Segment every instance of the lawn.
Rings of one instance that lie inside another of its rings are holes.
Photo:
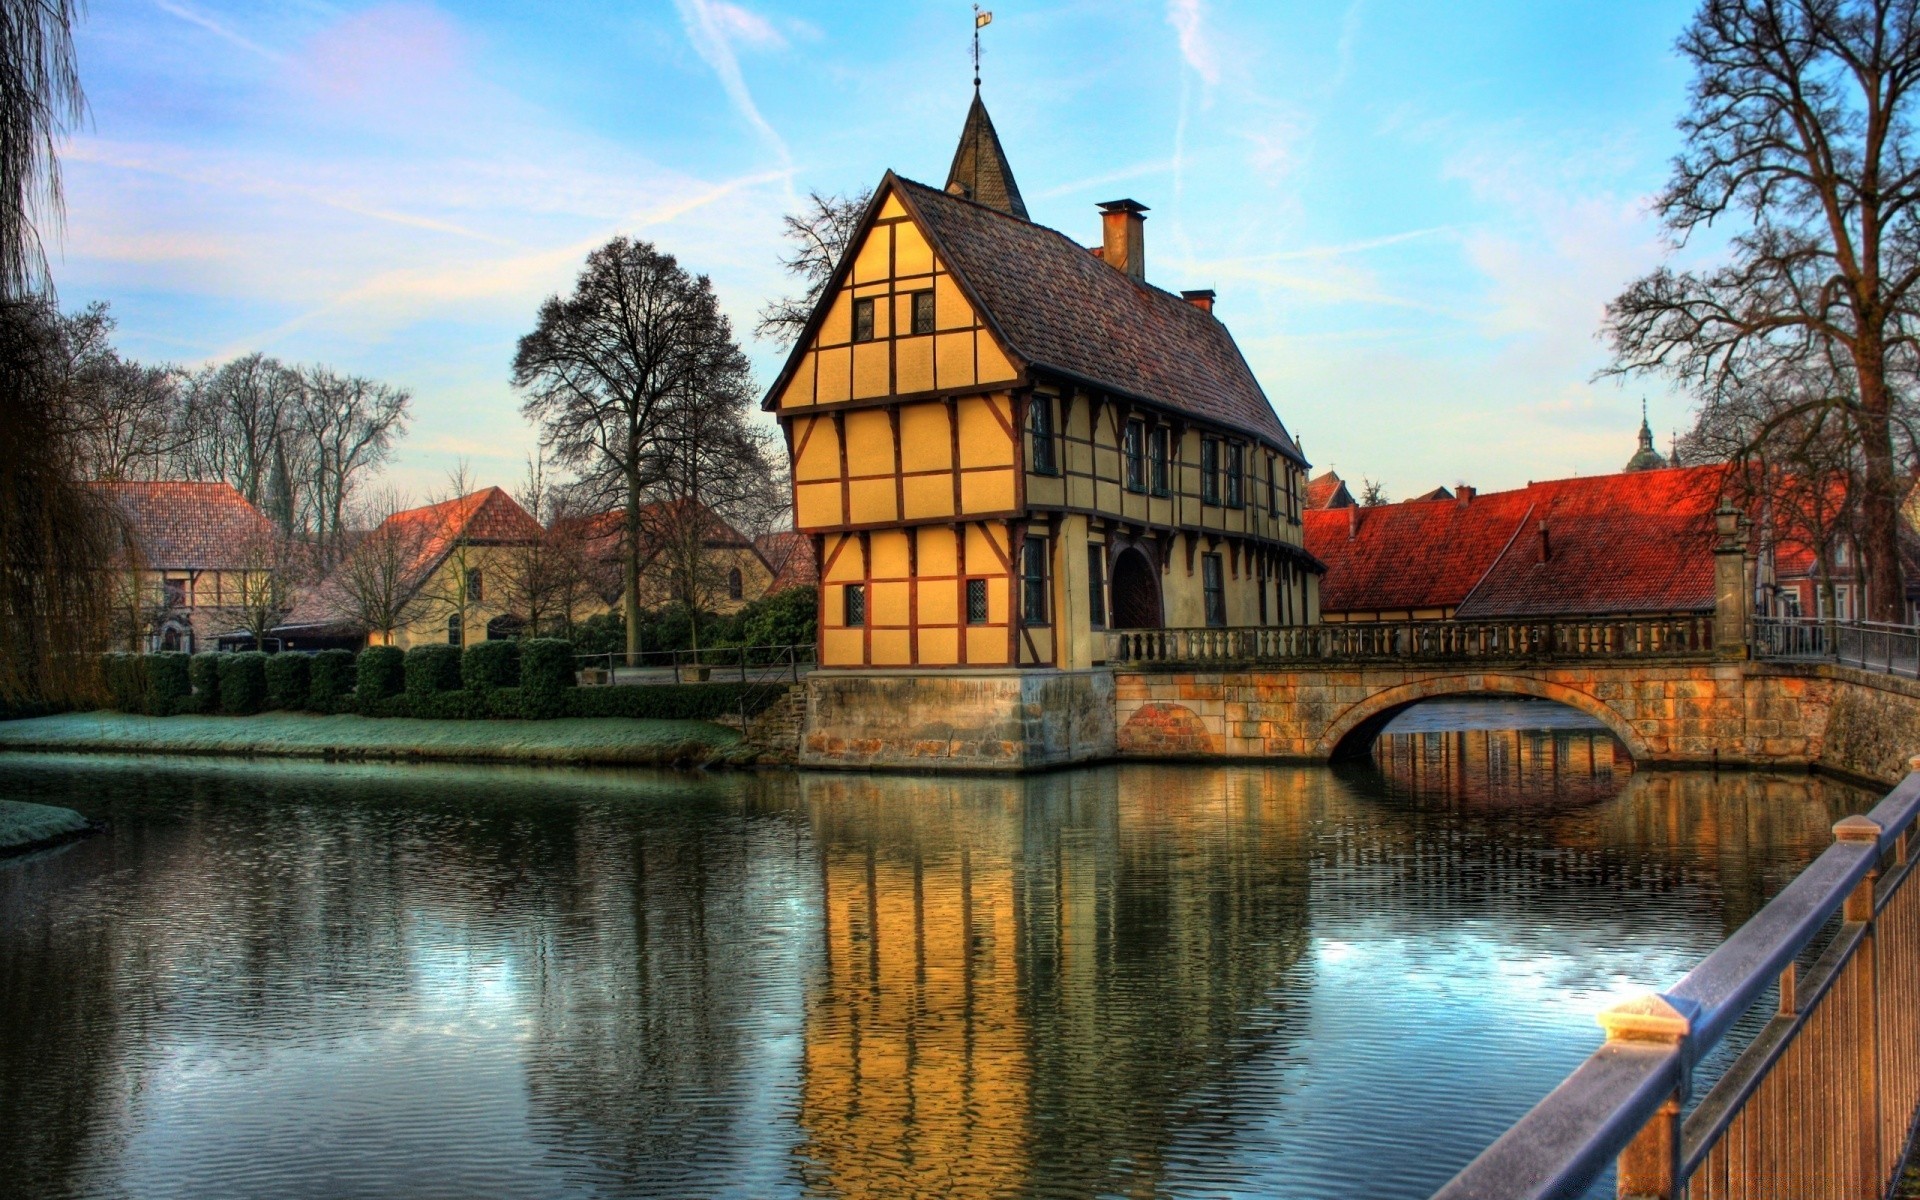
[[[752,762],[757,755],[735,732],[702,721],[571,718],[548,720],[439,720],[273,712],[251,716],[187,716],[152,717],[109,712],[63,714],[0,723],[0,749],[390,759],[482,760],[631,765],[686,765]]]

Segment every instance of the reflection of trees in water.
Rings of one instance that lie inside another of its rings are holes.
[[[1463,729],[1443,731],[1384,734],[1377,738],[1371,755],[1392,793],[1419,801],[1481,809],[1559,807],[1590,804],[1617,794],[1634,769],[1623,747],[1605,731],[1534,729]]]
[[[821,848],[827,936],[825,979],[808,995],[804,1171],[815,1193],[847,1196],[1002,1195],[1052,1183],[1082,1193],[1151,1187],[1181,1114],[1181,1098],[1226,1076],[1262,998],[1304,946],[1305,875],[1284,869],[1298,832],[1273,805],[1270,785],[1248,776],[1238,786],[1194,789],[1195,773],[1134,769],[1011,780],[931,780],[807,777],[802,784]]]

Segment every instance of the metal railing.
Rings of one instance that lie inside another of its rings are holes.
[[[1920,1091],[1920,887],[1910,886],[1913,825],[1920,814],[1920,773],[1911,774],[1868,814],[1846,818],[1833,827],[1836,841],[1751,919],[1668,991],[1621,1004],[1599,1016],[1608,1040],[1586,1062],[1439,1192],[1434,1200],[1541,1200],[1585,1196],[1612,1163],[1618,1166],[1618,1195],[1703,1200],[1745,1196],[1879,1200],[1901,1164]],[[1778,1011],[1697,1106],[1687,1112],[1690,1072],[1777,983]],[[1802,976],[1796,964],[1816,949],[1820,954]]]
[[[575,655],[576,667],[582,686],[719,682],[761,683],[796,682],[816,665],[815,644],[805,644],[738,647],[708,647],[697,650],[640,651],[631,665],[624,651]]]
[[[1752,641],[1755,659],[1798,662],[1826,661],[1879,673],[1920,678],[1920,628],[1906,625],[1797,618],[1758,617],[1754,620]]]
[[[1129,666],[1249,663],[1407,661],[1503,661],[1547,659],[1704,658],[1712,654],[1713,618],[1698,615],[1678,617],[1350,623],[1284,627],[1187,628],[1108,631],[1106,638],[1108,663]]]

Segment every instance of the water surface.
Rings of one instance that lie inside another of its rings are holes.
[[[1829,780],[1633,770],[1602,732],[1563,726],[1542,731],[1388,731],[1375,768],[1123,767],[1009,780],[354,766],[2,756],[0,795],[67,805],[112,822],[112,834],[0,867],[0,1156],[11,1192],[29,1196],[534,1197],[1141,1196],[1426,1197],[1597,1045],[1592,1014],[1618,996],[1671,982],[1827,845],[1831,821],[1872,798]]]

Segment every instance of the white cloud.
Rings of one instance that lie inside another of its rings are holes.
[[[787,145],[761,113],[745,81],[735,51],[736,43],[762,49],[772,45],[785,46],[785,40],[765,19],[725,0],[674,0],[689,39],[697,53],[715,73],[734,108],[777,154],[783,166],[792,163]]]
[[[1211,42],[1203,26],[1204,16],[1204,0],[1168,0],[1167,21],[1175,30],[1182,57],[1189,67],[1209,86],[1218,85],[1220,78],[1219,65]]]

